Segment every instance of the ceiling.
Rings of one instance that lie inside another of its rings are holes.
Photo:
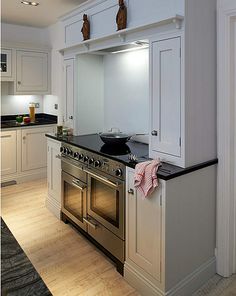
[[[23,5],[20,0],[1,0],[1,21],[7,23],[37,27],[46,27],[56,22],[59,17],[74,9],[77,6],[86,1],[87,0],[34,0],[40,3],[40,5],[36,6]]]

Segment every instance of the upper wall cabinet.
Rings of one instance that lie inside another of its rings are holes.
[[[9,81],[13,80],[12,62],[12,58],[13,58],[12,54],[12,50],[10,49],[2,49],[1,52],[1,68],[0,66],[1,76],[3,81]]]
[[[47,49],[27,48],[15,47],[9,48],[6,47],[1,50],[1,81],[9,81],[9,94],[14,95],[37,95],[50,94],[51,80],[51,57],[50,53]]]
[[[16,50],[16,80],[15,91],[18,93],[27,93],[25,92],[34,93],[47,93],[49,90],[49,76],[48,78],[49,72],[48,53],[40,52],[26,51]]]
[[[175,38],[153,42],[151,46],[152,62],[152,68],[151,83],[152,87],[151,91],[152,95],[151,106],[151,139],[150,148],[152,153],[159,152],[177,157],[181,157],[181,54],[180,56],[181,48],[181,40],[179,36]]]

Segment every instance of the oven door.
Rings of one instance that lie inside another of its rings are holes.
[[[86,183],[85,183],[78,179],[62,171],[62,212],[65,214],[80,227],[84,230],[87,231],[87,225],[83,222],[83,218],[87,217],[86,216],[86,209],[87,205],[86,194],[86,188],[87,190]]]
[[[124,240],[124,181],[118,180],[116,178],[103,174],[101,175],[90,171],[86,171],[88,174],[88,214],[93,218],[104,226],[109,230],[119,237]]]

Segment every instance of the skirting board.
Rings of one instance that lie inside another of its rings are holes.
[[[22,173],[19,173],[6,176],[2,176],[1,180],[2,184],[4,182],[15,181],[18,183],[24,183],[24,182],[36,180],[46,178],[47,174],[46,168],[44,169],[38,170],[34,171],[34,170]]]
[[[206,262],[193,272],[185,278],[174,287],[166,292],[161,291],[158,287],[156,287],[148,280],[144,277],[138,272],[129,264],[125,262],[124,272],[124,276],[125,280],[139,292],[143,296],[147,295],[152,296],[183,296],[190,295],[194,292],[216,273],[216,259],[217,258],[213,257]]]
[[[53,213],[60,221],[61,218],[61,206],[53,197],[49,196],[47,196],[45,204],[49,211]]]

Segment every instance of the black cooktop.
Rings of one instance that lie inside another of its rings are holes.
[[[129,141],[124,145],[120,146],[114,145],[111,146],[103,143],[98,134],[94,134],[79,136],[68,136],[62,137],[55,135],[51,134],[47,134],[46,136],[56,140],[70,144],[78,147],[83,148],[88,150],[121,162],[129,167],[134,168],[137,163],[143,162],[149,160],[148,156],[149,152],[149,145],[133,141]],[[161,179],[168,180],[191,172],[200,169],[217,163],[217,159],[216,159],[196,165],[187,168],[183,168],[173,165],[166,163],[162,163],[161,167],[158,170],[157,176]],[[129,156],[131,154],[136,155],[137,159],[137,162],[130,161]]]

